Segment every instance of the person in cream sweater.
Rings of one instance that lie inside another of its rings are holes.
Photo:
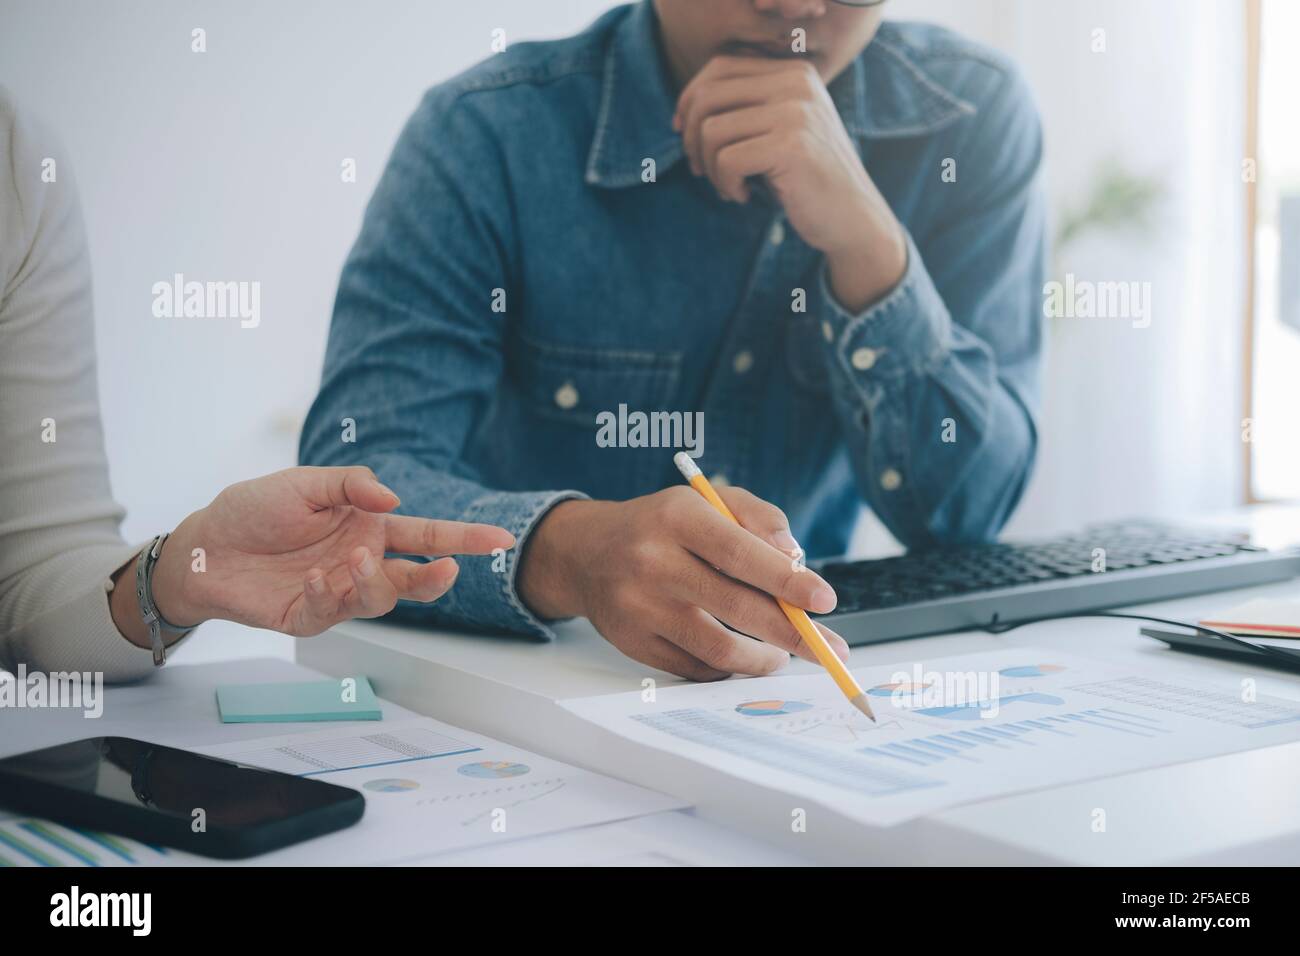
[[[62,149],[48,130],[17,107],[8,91],[0,86],[0,669],[98,671],[109,681],[135,680],[153,671],[157,661],[136,578],[141,549],[156,548],[157,560],[148,562],[148,601],[161,620],[163,646],[173,644],[204,620],[220,618],[300,636],[316,634],[345,619],[383,615],[400,599],[433,602],[453,585],[458,569],[450,554],[483,554],[514,545],[511,534],[493,526],[393,515],[399,499],[366,467],[294,468],[234,485],[179,523],[165,539],[125,543],[117,530],[124,513],[110,490],[98,402],[89,257],[74,179]],[[443,557],[430,561],[385,558],[388,553]],[[177,460],[176,436],[161,436]]]

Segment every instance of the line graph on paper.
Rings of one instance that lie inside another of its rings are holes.
[[[775,720],[765,725],[771,731],[812,740],[818,740],[836,744],[866,743],[881,736],[896,733],[904,728],[904,722],[894,717],[885,717],[875,724],[865,721],[860,713],[854,709],[823,707],[800,715]]]

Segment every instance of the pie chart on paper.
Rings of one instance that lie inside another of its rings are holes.
[[[805,711],[812,709],[812,704],[802,701],[774,699],[743,702],[735,707],[736,712],[745,716],[755,717],[788,715]]]
[[[1063,665],[1051,664],[1033,664],[1031,665],[1020,665],[1001,669],[998,673],[1002,676],[1016,678],[1042,677],[1061,672],[1066,669]]]
[[[934,685],[933,681],[922,683],[907,681],[903,681],[873,686],[865,692],[871,696],[884,697],[905,696],[909,697],[920,695]]]
[[[469,777],[487,779],[496,779],[520,776],[530,772],[530,768],[527,764],[505,761],[480,761],[462,765],[457,768],[459,774]]]

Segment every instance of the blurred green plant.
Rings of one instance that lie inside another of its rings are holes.
[[[1159,225],[1159,209],[1165,197],[1166,188],[1162,179],[1155,175],[1143,175],[1131,171],[1113,157],[1100,164],[1082,203],[1064,210],[1060,216],[1054,243],[1054,255],[1059,264],[1062,253],[1084,237],[1094,233],[1126,233],[1138,235],[1152,235]]]

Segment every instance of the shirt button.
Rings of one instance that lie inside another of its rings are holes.
[[[832,324],[827,320],[822,321],[822,330],[825,340],[829,343],[833,342],[834,338],[834,330]]]
[[[785,229],[782,221],[778,220],[773,225],[770,230],[769,239],[772,246],[780,246],[785,240]]]
[[[891,468],[884,471],[880,477],[880,483],[883,489],[891,492],[896,490],[902,485],[902,478],[898,471]]]
[[[574,408],[578,403],[580,398],[579,393],[575,387],[571,382],[566,382],[555,392],[554,397],[555,404],[560,408],[566,410]]]
[[[736,374],[743,375],[753,367],[754,359],[752,352],[744,350],[735,355],[733,359],[733,368]]]
[[[717,473],[709,479],[711,484],[717,487],[724,487],[729,485],[729,480],[724,473]]]
[[[864,347],[855,350],[852,354],[851,361],[854,368],[861,371],[866,371],[872,368],[876,363],[878,354],[875,350]]]

